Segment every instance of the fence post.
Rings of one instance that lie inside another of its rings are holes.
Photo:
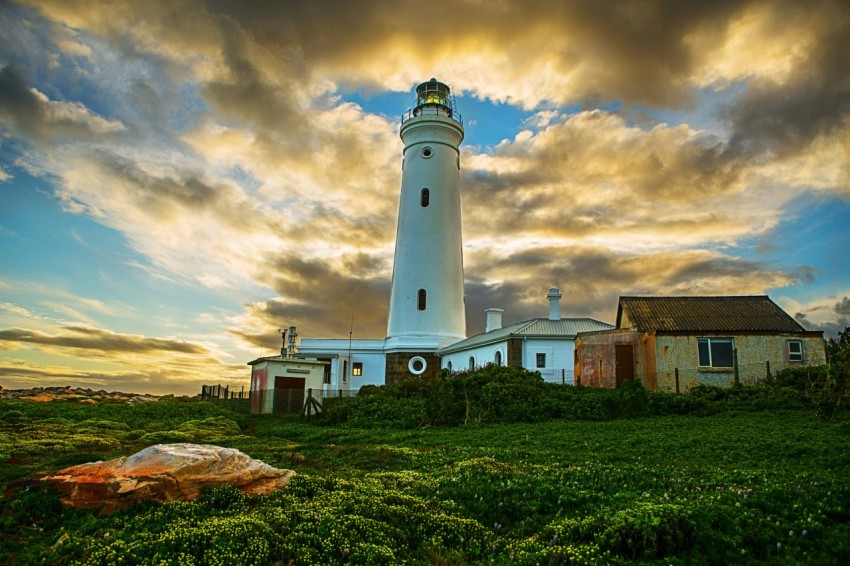
[[[674,370],[675,380],[675,386],[676,394],[679,395],[680,391],[679,369],[675,368]]]
[[[766,359],[766,381],[770,381],[772,378],[770,366],[770,361]]]
[[[566,369],[562,368],[562,385],[565,385],[565,370]]]
[[[310,417],[312,416],[312,402],[311,404],[312,396],[312,388],[308,388],[307,391],[307,401],[306,399],[307,407],[307,416]]]
[[[738,362],[738,355],[737,348],[733,348],[733,355],[734,385],[740,385],[739,369]]]

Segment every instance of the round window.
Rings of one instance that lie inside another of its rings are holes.
[[[421,154],[424,158],[428,158],[432,157],[433,153],[433,151],[431,147],[427,146],[421,150]]]
[[[427,362],[422,356],[416,356],[411,358],[408,365],[408,368],[411,373],[415,375],[420,375],[424,373],[427,368]]]

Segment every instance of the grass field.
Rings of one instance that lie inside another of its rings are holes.
[[[526,564],[610,563],[638,561],[676,563],[773,563],[850,564],[850,427],[817,421],[812,410],[728,411],[708,416],[670,416],[602,421],[552,421],[530,424],[498,424],[407,429],[363,428],[304,423],[280,416],[243,416],[204,402],[162,401],[140,405],[0,402],[0,482],[67,465],[130,454],[155,442],[189,441],[237,448],[274,466],[294,469],[299,473],[287,489],[269,497],[247,498],[233,488],[218,488],[192,503],[144,504],[106,516],[61,507],[54,494],[40,489],[21,490],[0,503],[0,563],[340,564],[422,563],[427,564],[499,563]]]

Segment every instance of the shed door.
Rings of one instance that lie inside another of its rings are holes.
[[[275,388],[274,413],[297,413],[302,410],[304,403],[305,379],[295,377],[275,376]]]
[[[615,371],[616,385],[619,388],[625,380],[634,381],[634,364],[633,347],[630,345],[615,345],[615,357],[616,367]]]

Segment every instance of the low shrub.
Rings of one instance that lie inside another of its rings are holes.
[[[805,368],[777,374],[776,379],[762,384],[727,387],[699,385],[685,395],[649,391],[639,382],[626,382],[618,389],[576,387],[544,382],[539,373],[511,367],[487,366],[477,370],[452,374],[444,372],[432,380],[409,379],[394,385],[364,387],[356,397],[334,400],[325,413],[326,422],[333,424],[346,422],[356,426],[413,428],[424,426],[451,426],[467,424],[539,422],[555,419],[607,421],[615,419],[690,414],[705,416],[721,412],[805,409],[813,407],[817,402],[814,390],[805,384],[812,379],[821,383],[826,372],[824,368]]]
[[[633,560],[644,559],[656,559],[679,554],[688,551],[693,545],[699,527],[691,521],[684,506],[669,504],[646,503],[636,505],[613,514],[609,519],[609,523],[600,536],[600,547],[609,549],[613,554],[617,554]]]
[[[799,391],[813,394],[822,391],[826,384],[827,378],[827,366],[805,366],[807,367],[792,368],[794,367],[785,368],[776,373],[775,377],[767,383],[777,386],[791,388]]]
[[[144,434],[138,439],[140,443],[149,445],[175,443],[193,442],[195,438],[191,433],[179,430],[166,430],[164,431],[155,431]]]

